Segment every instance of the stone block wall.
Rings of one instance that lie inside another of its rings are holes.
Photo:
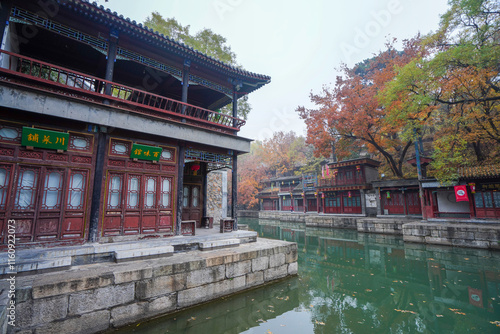
[[[305,218],[306,226],[309,227],[322,227],[331,228],[352,229],[357,229],[357,223],[358,219],[355,217],[328,216],[310,216]]]
[[[376,219],[357,219],[357,228],[358,232],[373,233],[387,234],[402,235],[402,226],[407,220],[399,218],[389,219],[391,218],[380,218]]]
[[[307,214],[301,213],[295,213],[280,211],[259,211],[259,218],[264,219],[271,219],[283,221],[300,222],[305,222],[305,220],[307,216]]]
[[[227,181],[227,172],[222,170],[223,171],[213,171],[208,173],[207,180],[207,216],[214,218],[214,224],[219,224],[221,218],[227,218],[228,202],[227,198],[228,194]]]
[[[434,223],[426,222],[424,223],[407,223],[403,225],[403,238],[405,242],[411,242],[432,244],[452,246],[493,249],[500,249],[500,226],[496,225],[492,225],[485,223],[481,224],[463,223]]]
[[[23,333],[95,333],[137,322],[225,296],[279,279],[297,274],[297,244],[276,240],[260,239],[254,243],[241,245],[235,248],[206,251],[196,251],[175,254],[171,257],[115,264],[105,263],[95,264],[67,271],[22,277],[18,279],[17,300],[17,320],[15,331]]]

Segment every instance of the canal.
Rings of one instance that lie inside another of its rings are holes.
[[[136,324],[120,330],[114,333],[137,333],[148,334],[173,333],[184,334],[259,333],[263,334],[296,333],[500,333],[500,252],[474,249],[466,249],[404,243],[401,237],[359,233],[349,230],[336,230],[316,228],[306,228],[305,224],[241,218],[239,222],[258,232],[259,237],[287,240],[298,243],[299,273],[296,277],[147,322]]]

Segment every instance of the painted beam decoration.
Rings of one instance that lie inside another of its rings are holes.
[[[68,147],[69,135],[68,133],[53,131],[27,127],[23,127],[22,134],[22,146],[33,147],[60,150],[67,150]]]
[[[144,145],[133,143],[130,156],[131,158],[136,159],[146,160],[153,161],[159,161],[160,158],[162,153],[162,148],[153,146]]]

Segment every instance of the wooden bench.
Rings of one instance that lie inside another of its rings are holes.
[[[194,220],[189,220],[187,221],[181,221],[181,235],[190,235],[194,236],[195,235],[195,231],[196,221]]]
[[[221,219],[220,220],[220,233],[232,232],[234,228],[234,219],[228,218],[223,218]]]

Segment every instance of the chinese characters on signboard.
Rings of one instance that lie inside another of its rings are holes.
[[[59,150],[67,150],[69,138],[69,134],[61,132],[39,129],[35,128],[23,127],[22,134],[22,145],[27,146]]]
[[[160,158],[162,153],[162,148],[158,147],[143,145],[133,143],[130,157],[133,158],[144,160],[155,161],[159,161]]]

